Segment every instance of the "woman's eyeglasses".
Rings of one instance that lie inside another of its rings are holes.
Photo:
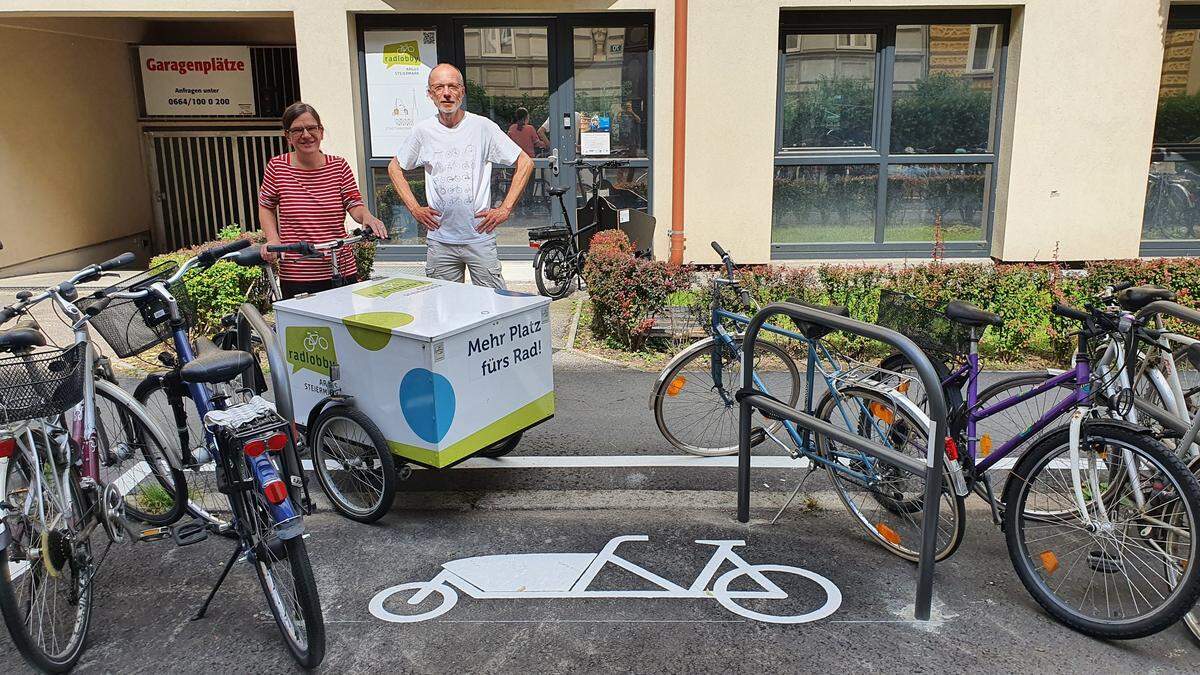
[[[312,125],[310,126],[296,127],[290,128],[285,131],[286,135],[290,138],[299,138],[306,132],[311,135],[315,136],[318,132],[323,131],[323,125]]]

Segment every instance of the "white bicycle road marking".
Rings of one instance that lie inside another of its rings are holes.
[[[841,606],[842,596],[839,588],[825,577],[801,568],[783,565],[751,565],[733,551],[733,547],[746,545],[743,540],[696,540],[695,543],[716,547],[711,558],[688,588],[681,586],[617,555],[614,550],[623,542],[648,541],[647,535],[626,535],[612,538],[599,553],[537,553],[490,555],[453,560],[442,564],[443,569],[431,581],[405,583],[381,590],[369,601],[369,612],[380,620],[396,623],[410,623],[430,620],[448,612],[457,602],[459,589],[471,598],[483,600],[612,598],[714,599],[726,609],[745,618],[768,623],[793,624],[815,621],[831,616]],[[782,600],[789,597],[785,591],[765,576],[764,572],[792,574],[816,583],[826,595],[821,607],[802,614],[777,616],[751,610],[736,604],[739,599]],[[588,588],[605,565],[615,565],[657,586],[656,590],[601,590]],[[404,604],[417,605],[436,592],[442,601],[434,609],[418,614],[399,614],[384,605],[402,591],[416,591]],[[730,583],[745,575],[758,584],[760,590],[729,590]],[[730,562],[735,568],[714,579],[720,565]]]

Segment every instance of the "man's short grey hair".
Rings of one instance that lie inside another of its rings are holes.
[[[440,69],[447,68],[451,69],[455,73],[460,84],[465,87],[465,80],[461,71],[455,66],[449,63],[439,63],[432,69],[427,79],[427,86],[431,86],[432,80],[435,72],[436,72]]]

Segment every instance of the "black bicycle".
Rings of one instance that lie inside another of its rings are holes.
[[[592,236],[602,230],[619,228],[628,230],[640,254],[649,255],[650,240],[654,226],[654,218],[643,211],[647,206],[646,199],[632,191],[615,189],[603,176],[603,170],[626,168],[629,160],[617,159],[593,164],[578,160],[563,163],[591,172],[590,196],[577,212],[578,227],[574,227],[563,197],[570,189],[563,187],[549,188],[548,193],[558,200],[565,225],[561,225],[533,228],[528,231],[530,247],[537,250],[534,259],[535,281],[540,294],[555,300],[567,297],[580,283],[583,266]],[[627,193],[631,195],[629,207],[614,203],[614,193]],[[605,196],[600,193],[606,188],[609,195]]]

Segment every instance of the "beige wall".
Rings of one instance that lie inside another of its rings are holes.
[[[1028,0],[1006,4],[988,0],[921,0],[920,8],[1010,7],[1014,10],[1005,97],[992,255],[1007,260],[1045,260],[1056,254],[1060,260],[1137,256],[1145,181],[1161,60],[1167,0]],[[769,260],[779,14],[781,9],[904,9],[918,5],[910,0],[690,0],[689,24],[686,215],[688,261],[716,262],[707,242],[718,238],[745,263]],[[72,14],[122,13],[143,18],[193,16],[202,11],[223,17],[290,12],[294,18],[303,96],[320,109],[328,129],[328,150],[357,159],[355,172],[364,167],[353,14],[357,12],[428,12],[431,3],[406,0],[41,0],[36,10]],[[608,11],[651,11],[655,13],[653,199],[658,222],[657,251],[665,255],[671,215],[673,0],[566,1],[553,4],[553,12]],[[548,12],[547,3],[524,0],[450,1],[436,4],[439,13]],[[31,11],[32,0],[0,0],[0,24],[5,10]]]
[[[0,26],[0,195],[0,237],[5,247],[0,253],[0,268],[150,230],[152,213],[137,127],[136,91],[126,42]]]

